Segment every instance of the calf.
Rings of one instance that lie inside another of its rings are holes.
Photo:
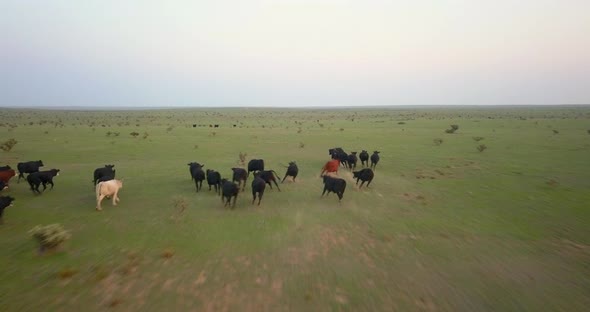
[[[362,150],[360,154],[359,153],[359,157],[361,161],[363,167],[367,166],[369,165],[368,158],[369,160],[369,155],[367,151],[366,150]]]
[[[215,192],[220,195],[221,187],[221,178],[220,173],[214,170],[207,169],[206,172],[206,176],[207,182],[209,186],[209,191],[211,191],[212,184],[215,188]]]
[[[123,188],[123,181],[114,179],[109,181],[99,182],[96,187],[96,197],[97,203],[96,210],[100,211],[102,210],[101,205],[101,201],[106,197],[112,197],[112,203],[115,207],[119,201],[118,194],[119,190]]]
[[[8,184],[9,180],[13,177],[16,176],[16,172],[12,169],[7,169],[9,170],[0,171],[0,181],[6,183],[4,184]]]
[[[264,170],[264,163],[263,159],[253,159],[248,162],[248,168],[247,166],[248,172],[248,177],[250,172],[260,171]]]
[[[359,188],[360,189],[363,185],[366,181],[367,183],[366,187],[368,188],[370,184],[374,177],[374,173],[372,169],[368,168],[366,168],[359,171],[357,171],[353,172],[353,178],[356,178],[356,184],[357,186],[360,179],[362,182]]]
[[[0,224],[3,224],[3,213],[5,209],[6,208],[12,206],[15,200],[13,197],[7,196],[0,196]]]
[[[253,205],[256,199],[256,195],[258,192],[258,205],[260,205],[260,202],[264,192],[266,184],[266,181],[260,177],[255,177],[251,184],[252,190],[253,199],[252,203]]]
[[[371,168],[374,169],[379,161],[380,158],[379,155],[380,152],[378,151],[374,151],[370,158],[371,162]]]
[[[357,160],[357,155],[356,157],[357,152],[350,152],[352,153],[348,155],[347,163],[348,161],[348,166],[351,170],[351,171],[355,169],[356,168]]]
[[[287,171],[284,177],[281,182],[282,184],[288,175],[289,176],[293,177],[293,182],[295,182],[295,180],[298,174],[298,168],[295,162],[293,161],[294,162],[289,162],[289,166],[287,167]]]
[[[93,174],[93,184],[96,186],[97,183],[114,179],[115,178],[115,174],[114,165],[110,164],[112,165],[105,165],[104,167],[95,169],[94,173]]]
[[[259,177],[265,181],[270,187],[272,189],[271,181],[272,183],[273,181],[280,193],[280,189],[277,183],[278,177],[278,176],[274,170],[264,170],[258,172],[254,174],[255,177]]]
[[[20,182],[21,176],[24,180],[24,174],[27,173],[31,173],[38,172],[40,167],[44,166],[43,161],[40,160],[36,161],[22,162],[17,164],[17,169],[19,173],[18,179],[17,182],[18,183]]]
[[[205,173],[202,168],[205,166],[196,162],[192,162],[188,164],[189,166],[189,170],[191,174],[191,178],[195,181],[196,191],[197,193],[201,188],[202,190],[202,183],[204,179],[205,181]]]
[[[346,182],[345,180],[340,178],[332,177],[325,175],[327,176],[323,176],[323,178],[324,188],[321,197],[322,195],[323,197],[327,190],[328,194],[333,191],[338,197],[340,202],[343,197],[344,192],[346,187]]]
[[[242,185],[242,191],[244,191],[248,176],[248,172],[245,169],[241,168],[231,168],[233,172],[232,181],[233,182],[239,181],[238,182],[238,186]]]
[[[51,191],[54,187],[53,178],[59,175],[59,169],[52,169],[47,171],[41,171],[32,173],[27,176],[27,180],[30,186],[32,192],[40,194],[39,187],[42,183],[43,187],[43,192],[46,188],[46,185],[49,184],[51,185]]]
[[[0,171],[6,171],[11,169],[12,168],[8,165],[4,166],[0,166]]]
[[[222,202],[224,202],[224,207],[230,205],[231,198],[234,197],[233,203],[231,207],[233,209],[235,206],[237,199],[237,198],[239,191],[239,186],[233,182],[229,181],[225,179],[222,179],[221,182],[222,195],[221,196]],[[224,201],[227,199],[227,202]]]
[[[8,184],[2,181],[0,181],[0,191],[2,191],[6,189],[8,189]]]

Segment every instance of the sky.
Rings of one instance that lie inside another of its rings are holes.
[[[281,107],[317,106],[440,105],[501,105],[590,104],[590,0],[419,0],[407,1],[363,0],[218,0],[212,1],[182,0],[99,0],[69,1],[49,0],[0,0],[0,107],[58,106],[122,106],[126,107],[243,106]]]

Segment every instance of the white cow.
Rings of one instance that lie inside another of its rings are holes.
[[[98,183],[96,187],[96,195],[97,203],[96,210],[101,211],[102,209],[100,204],[102,200],[106,197],[112,197],[114,207],[119,201],[118,192],[123,186],[122,180],[112,179],[114,180],[105,181]]]

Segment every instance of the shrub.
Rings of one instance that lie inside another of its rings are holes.
[[[401,121],[397,123],[400,125],[402,125],[407,124],[405,122]]]
[[[305,144],[302,142],[299,143],[299,148],[304,148]]]
[[[42,253],[47,250],[51,250],[56,248],[71,237],[71,236],[68,232],[64,230],[60,224],[51,224],[44,226],[38,225],[29,231],[33,238],[35,238],[39,244],[39,251]]]
[[[587,130],[588,134],[590,134],[590,129]]]
[[[143,137],[143,139],[148,139],[146,138],[150,135],[146,132],[144,132]]]
[[[107,137],[110,137],[112,133],[111,131],[108,131],[106,134]]]
[[[460,128],[459,127],[458,125],[450,125],[451,129],[454,129],[452,130],[456,131]]]
[[[433,141],[435,145],[439,146],[440,145],[443,143],[443,139],[439,138],[435,138]]]
[[[482,145],[477,146],[477,150],[480,152],[483,152],[486,148],[487,150],[487,146],[484,144],[480,144]]]
[[[245,165],[246,161],[247,154],[245,153],[239,152],[239,162],[240,164]]]
[[[341,128],[338,130],[343,131],[344,131],[344,128]]]
[[[455,130],[451,129],[446,129],[445,132],[451,134],[455,132]]]
[[[552,130],[554,135],[557,134],[559,134],[559,131],[554,129]]]
[[[473,141],[474,139],[477,143],[478,142],[484,139],[484,137],[473,137]]]
[[[0,145],[0,149],[4,150],[4,151],[8,152],[19,142],[13,138],[11,138]]]
[[[140,134],[139,133],[134,131],[135,132],[131,132],[130,135],[134,137],[136,137]]]

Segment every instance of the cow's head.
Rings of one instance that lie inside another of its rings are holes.
[[[60,169],[52,169],[52,170],[55,174],[53,175],[58,176],[59,176]]]
[[[353,178],[355,178],[359,176],[360,171],[353,171]]]
[[[16,199],[10,196],[2,196],[1,198],[0,196],[0,201],[5,203],[7,204],[6,207],[12,206],[14,201]]]
[[[105,165],[105,168],[107,168],[111,169],[115,166],[112,164],[108,164],[110,165]]]
[[[379,154],[381,152],[377,151],[372,152],[375,154]]]
[[[351,155],[356,155],[358,153],[356,152],[351,152]]]
[[[295,161],[291,161],[290,163],[289,161],[289,166],[296,166],[296,162]]]
[[[38,160],[37,162],[40,167],[41,165],[41,167],[45,165],[43,164],[42,160]]]

